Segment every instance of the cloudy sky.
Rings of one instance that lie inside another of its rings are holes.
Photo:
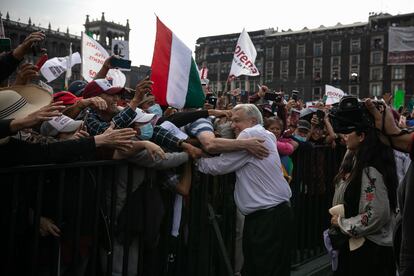
[[[153,0],[147,1],[119,0],[115,1],[103,0],[96,1],[90,0],[1,0],[1,12],[4,16],[8,11],[12,20],[19,20],[26,23],[31,16],[32,23],[46,27],[50,23],[55,30],[59,27],[61,31],[65,31],[68,26],[71,34],[79,35],[84,29],[83,25],[88,13],[93,20],[101,17],[101,13],[105,12],[106,20],[124,24],[129,19],[131,31],[130,36],[130,55],[133,65],[151,64],[155,35],[155,14],[189,47],[194,50],[197,38],[207,36],[241,32],[244,27],[249,31],[271,28],[299,30],[304,27],[315,28],[321,25],[332,26],[338,23],[347,24],[358,22],[367,22],[369,12],[387,12],[393,15],[414,12],[414,0],[348,0],[344,1],[326,0],[299,1],[293,0],[280,1],[270,0],[233,1],[219,0],[196,1],[184,0]]]

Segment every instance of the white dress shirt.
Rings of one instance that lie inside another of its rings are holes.
[[[226,174],[232,172],[236,172],[236,180],[234,196],[236,204],[242,214],[247,215],[252,213],[258,210],[271,208],[281,203],[289,201],[292,193],[288,183],[283,176],[280,159],[276,145],[276,139],[274,135],[265,129],[259,124],[252,127],[244,129],[236,139],[261,138],[265,140],[264,145],[270,152],[268,157],[261,160],[255,157],[246,151],[241,151],[226,153],[222,153],[220,156],[211,158],[201,158],[198,163],[198,168],[201,172],[215,175]]]

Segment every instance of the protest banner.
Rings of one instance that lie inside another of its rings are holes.
[[[326,100],[325,104],[327,105],[331,105],[340,101],[340,100],[345,94],[342,90],[329,85],[325,85],[325,92]]]
[[[59,77],[62,73],[66,71],[68,67],[68,64],[69,56],[65,57],[57,57],[47,60],[44,64],[40,69],[41,74],[46,78],[47,82],[50,82],[54,80]],[[79,53],[77,52],[76,52],[71,55],[70,63],[69,66],[72,67],[76,64],[80,64],[81,62],[81,58]]]
[[[107,52],[100,44],[86,34],[86,33],[82,33],[81,40],[82,40],[81,44],[82,50],[82,71],[81,73],[84,79],[89,82],[93,80],[103,65],[105,61],[109,56]]]
[[[254,63],[256,58],[257,54],[256,50],[247,32],[243,29],[242,33],[241,33],[237,43],[233,58],[232,64],[229,76],[232,77],[237,77],[241,75],[254,76],[259,76],[259,71]]]
[[[82,75],[85,80],[89,82],[93,80],[96,76],[99,71],[102,67],[105,61],[109,56],[108,52],[96,41],[85,33],[82,33]],[[125,75],[118,69],[110,69],[106,78],[115,86],[123,87],[125,85],[126,79]]]
[[[414,26],[410,27],[389,27],[389,35],[388,58],[388,65],[405,65],[414,64]]]
[[[393,105],[394,109],[398,110],[401,106],[404,106],[405,100],[405,91],[403,90],[397,90],[394,92],[393,99]]]
[[[112,54],[116,55],[122,58],[123,59],[129,60],[129,41],[121,40],[117,40],[113,39],[112,42]]]

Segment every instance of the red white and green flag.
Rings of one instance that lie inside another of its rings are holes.
[[[157,18],[157,30],[152,65],[152,70],[151,79],[154,83],[153,88],[153,93],[157,102],[163,106],[171,106],[176,108],[191,107],[202,107],[204,103],[205,97],[202,88],[198,69],[192,56],[192,51],[167,27]]]

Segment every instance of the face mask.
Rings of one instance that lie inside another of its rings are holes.
[[[307,139],[308,138],[304,137],[297,135],[293,135],[294,138],[301,142],[306,142]]]
[[[140,127],[140,133],[139,138],[142,140],[149,140],[153,135],[153,127],[151,123],[148,123]]]
[[[159,117],[161,117],[163,114],[163,112],[159,104],[156,104],[152,105],[152,106],[148,108],[148,112],[156,115]]]

